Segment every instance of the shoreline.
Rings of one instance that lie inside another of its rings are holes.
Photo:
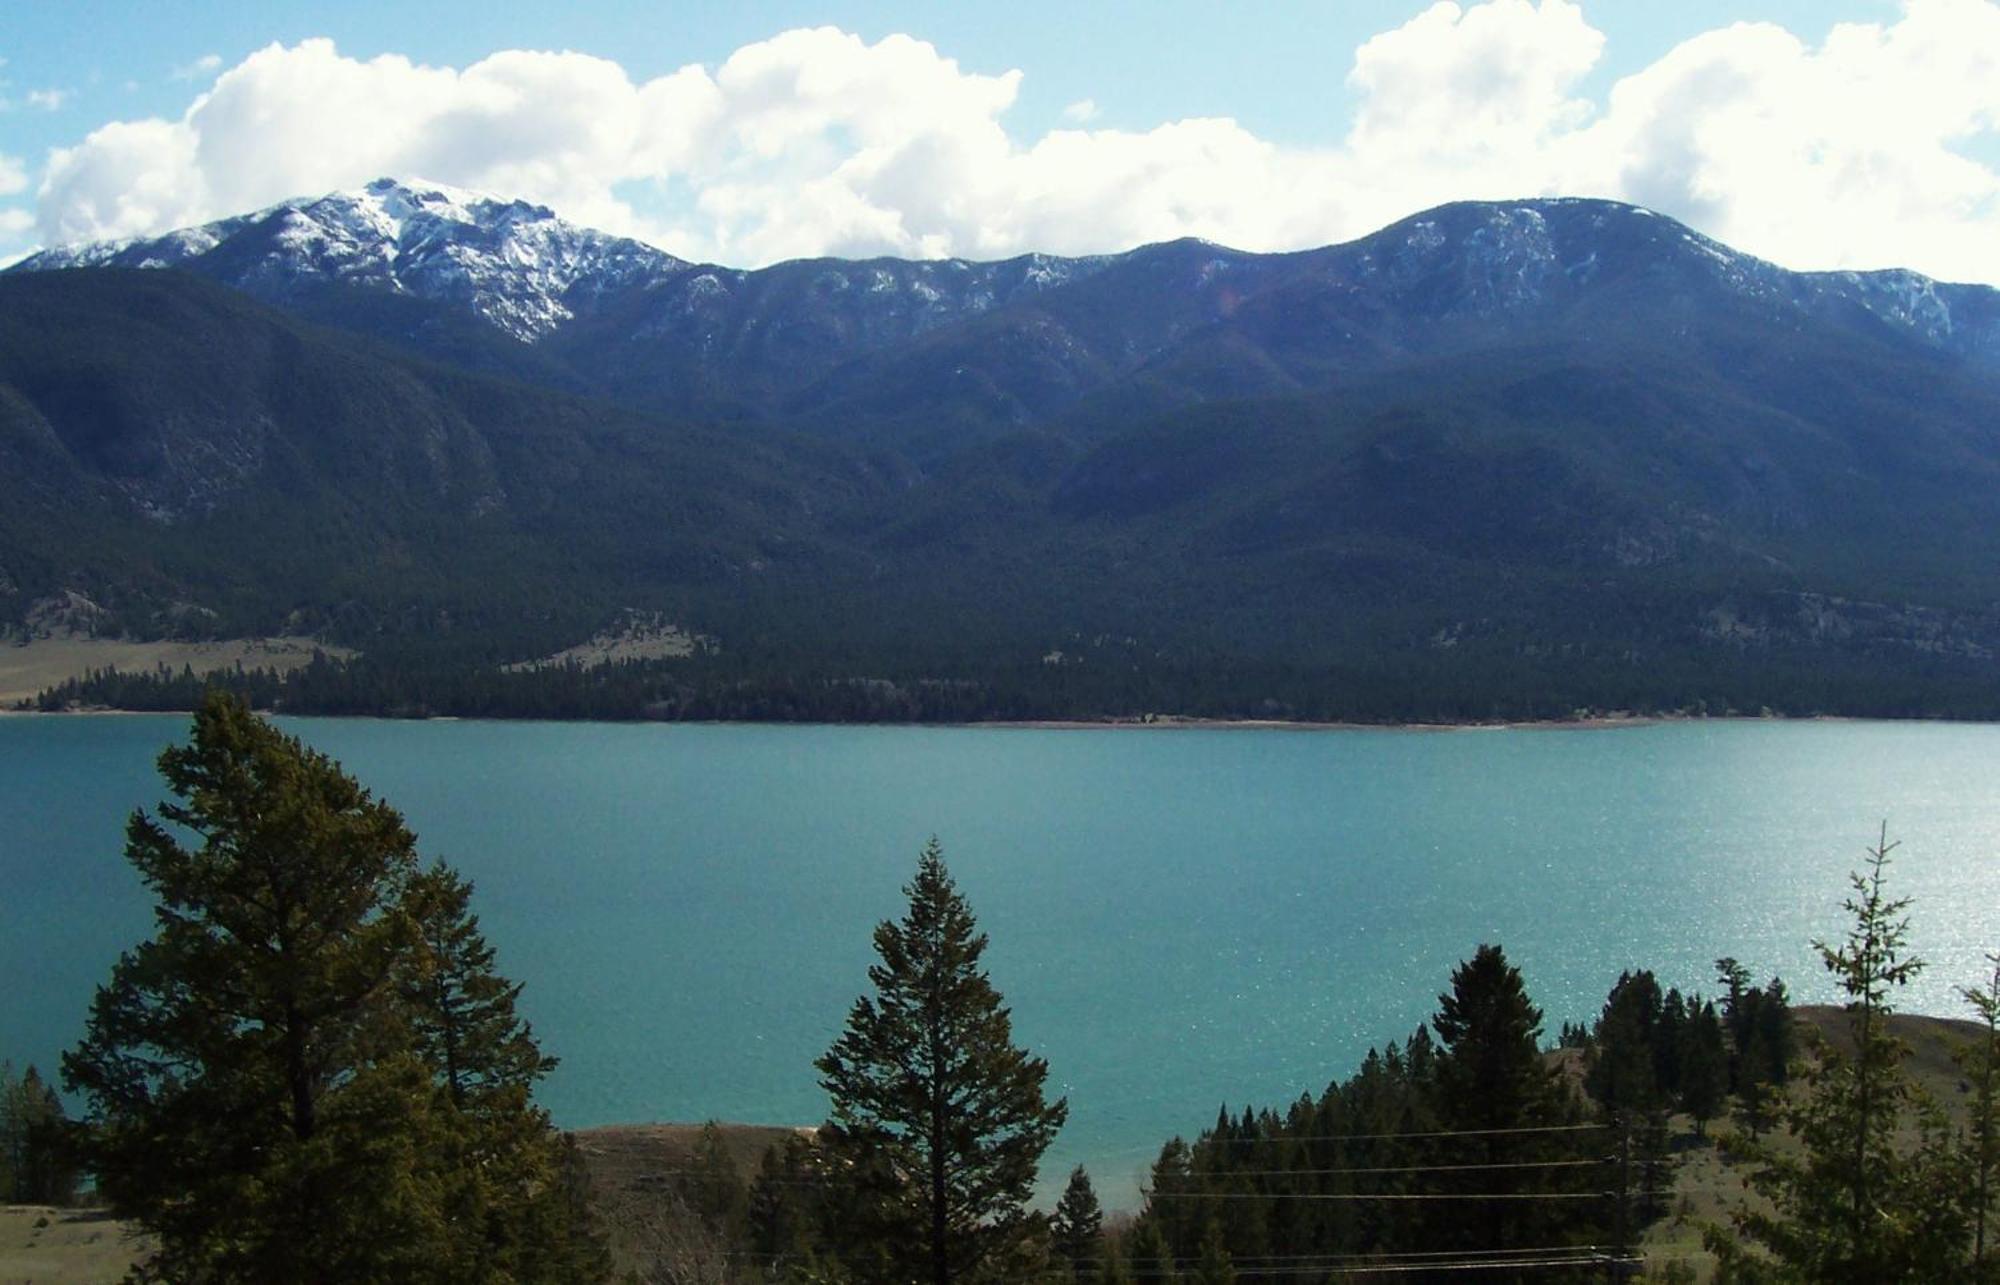
[[[1372,722],[1327,720],[1230,719],[1189,716],[1118,717],[1099,719],[1027,719],[963,721],[832,721],[728,719],[683,719],[523,718],[440,715],[404,717],[382,714],[325,714],[259,710],[269,718],[433,724],[441,723],[750,728],[789,727],[1091,732],[1220,731],[1440,733],[1527,731],[1621,731],[1673,724],[1822,723],[2000,726],[2000,719],[1967,719],[1821,714],[1601,714],[1567,719],[1458,722]],[[0,707],[0,719],[187,718],[191,711],[131,709],[99,706],[57,710]]]

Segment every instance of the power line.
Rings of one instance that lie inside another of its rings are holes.
[[[1586,1268],[1600,1268],[1612,1265],[1642,1266],[1645,1260],[1641,1257],[1598,1252],[1583,1253],[1560,1252],[1543,1258],[1471,1256],[1421,1263],[1388,1263],[1376,1262],[1241,1268],[1231,1265],[1237,1278],[1264,1278],[1306,1276],[1356,1276],[1360,1275]],[[1178,1274],[1178,1264],[1171,1266],[1156,1266],[1132,1271],[1135,1279],[1160,1279]]]
[[[1312,1201],[1376,1200],[1381,1201],[1460,1200],[1599,1200],[1615,1198],[1616,1192],[1587,1192],[1505,1193],[1337,1193],[1229,1192],[1216,1193],[1196,1192],[1152,1192],[1150,1199],[1221,1200],[1254,1199]]]
[[[1193,1144],[1179,1138],[1191,1151],[1206,1147],[1225,1147],[1233,1145],[1269,1145],[1285,1143],[1314,1143],[1442,1138],[1554,1133],[1609,1130],[1612,1126],[1599,1123],[1566,1125],[1524,1126],[1496,1128],[1311,1136],[1277,1135],[1268,1137],[1238,1138],[1212,1133],[1199,1137]]]
[[[1597,1159],[1388,1166],[1362,1166],[1316,1169],[1264,1170],[1239,1170],[1231,1169],[1191,1172],[1189,1178],[1222,1179],[1241,1177],[1287,1177],[1487,1171],[1601,1166],[1609,1162],[1601,1158]]]
[[[1588,1167],[1602,1166],[1611,1162],[1610,1158],[1392,1166],[1359,1166],[1327,1168],[1259,1170],[1193,1170],[1186,1176],[1190,1179],[1269,1178],[1487,1171]],[[713,1177],[711,1171],[685,1168],[665,1169],[647,1168],[637,1175],[642,1178],[679,1176],[696,1177]],[[782,1183],[807,1186],[808,1180],[768,1178],[760,1175],[752,1181],[769,1184]]]
[[[1511,1255],[1524,1256],[1550,1256],[1566,1254],[1593,1254],[1601,1256],[1617,1253],[1616,1248],[1592,1243],[1517,1247],[1492,1249],[1461,1249],[1418,1251],[1328,1251],[1319,1253],[1254,1255],[1231,1259],[1235,1263],[1263,1264],[1309,1262],[1325,1264],[1422,1261],[1464,1258],[1497,1258]],[[1121,1259],[1128,1263],[1155,1264],[1182,1260],[1176,1256],[1135,1256]],[[1077,1261],[1094,1264],[1104,1261],[1100,1256],[1087,1256]]]

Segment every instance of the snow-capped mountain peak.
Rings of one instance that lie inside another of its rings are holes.
[[[363,286],[464,305],[514,338],[532,344],[592,307],[604,293],[685,268],[684,262],[651,246],[566,223],[546,207],[427,182],[382,178],[358,189],[280,203],[260,211],[151,239],[57,248],[24,260],[23,269],[82,266],[191,267],[239,288],[280,300],[330,285]]]
[[[57,248],[32,256],[10,271],[87,266],[180,267],[316,317],[344,311],[314,307],[340,289],[378,290],[446,306],[531,345],[562,332],[624,369],[638,361],[684,390],[721,385],[716,370],[763,362],[750,384],[784,386],[825,375],[857,355],[886,350],[1017,301],[1057,292],[1119,264],[1131,270],[1115,361],[1139,360],[1184,331],[1165,317],[1184,304],[1186,325],[1213,322],[1263,288],[1294,288],[1302,271],[1315,276],[1336,311],[1367,295],[1373,316],[1327,323],[1343,337],[1398,318],[1543,319],[1592,294],[1681,299],[1689,318],[1724,303],[1750,304],[1788,325],[1820,314],[1865,317],[1898,335],[1986,362],[2000,361],[2000,295],[1988,288],[1942,284],[1909,272],[1797,273],[1727,247],[1666,216],[1617,202],[1572,198],[1458,202],[1424,211],[1356,241],[1292,255],[1243,254],[1192,240],[1083,259],[1030,254],[999,262],[815,259],[746,270],[692,264],[643,243],[567,223],[545,206],[421,180],[382,178],[368,184],[148,239]],[[422,343],[399,313],[391,339]]]

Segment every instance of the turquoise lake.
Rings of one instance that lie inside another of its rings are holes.
[[[1043,1164],[1045,1184],[1085,1162],[1111,1204],[1125,1203],[1162,1140],[1212,1123],[1219,1103],[1279,1105],[1349,1073],[1368,1046],[1406,1035],[1430,1014],[1453,966],[1483,941],[1502,942],[1555,1029],[1593,1015],[1621,968],[1647,966],[1681,988],[1712,989],[1712,960],[1734,954],[1760,978],[1779,972],[1801,1002],[1831,999],[1809,942],[1841,932],[1845,879],[1884,820],[1899,841],[1896,890],[1914,897],[1912,941],[1931,966],[1899,1001],[1910,1010],[1961,1016],[1956,987],[1983,980],[1982,954],[2000,944],[2000,726],[1943,724],[1690,722],[1601,730],[1070,730],[556,724],[287,719],[283,726],[333,756],[408,816],[427,854],[446,857],[477,881],[474,905],[545,1046],[563,1059],[541,1096],[562,1125],[710,1118],[810,1124],[826,1110],[812,1068],[864,986],[874,923],[902,912],[901,886],[933,833],[992,942],[987,965],[1014,1011],[1016,1038],[1047,1058],[1071,1122]],[[124,816],[162,795],[152,759],[186,731],[185,718],[0,717],[0,1056],[52,1070],[118,953],[148,933],[151,907],[120,851]]]

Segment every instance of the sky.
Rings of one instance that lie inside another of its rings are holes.
[[[1252,251],[1338,243],[1445,200],[1570,195],[1628,200],[1679,218],[1726,243],[1796,269],[1910,267],[1939,278],[2000,284],[2000,0],[1525,0],[1063,4],[733,3],[347,0],[337,5],[264,0],[0,0],[0,264],[48,243],[149,235],[392,174],[542,202],[573,221],[646,240],[682,257],[749,267],[814,254],[997,258],[1030,251],[1090,254],[1191,234]]]

